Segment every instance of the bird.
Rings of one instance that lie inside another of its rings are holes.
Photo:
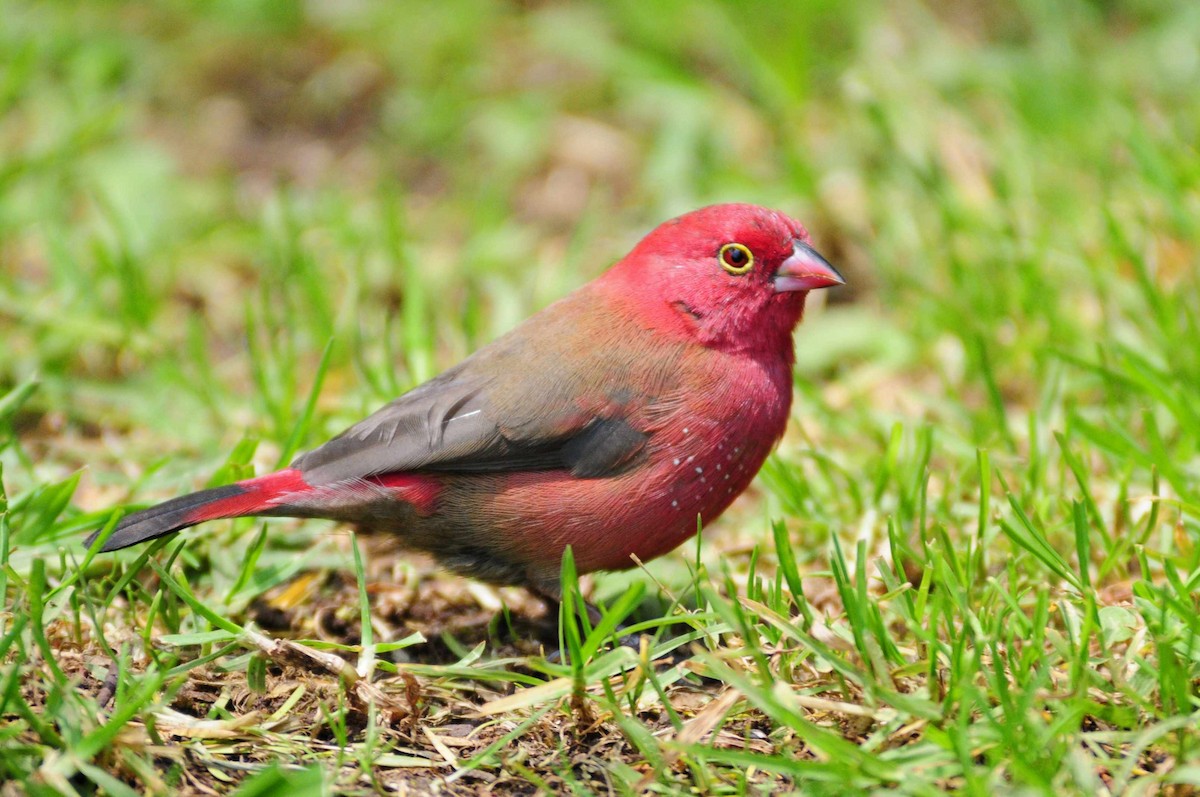
[[[100,552],[119,550],[215,519],[251,516],[322,518],[398,535],[403,546],[428,553],[453,573],[501,585],[520,585],[549,600],[559,599],[561,559],[569,545],[578,573],[627,569],[670,552],[720,515],[748,486],[785,431],[793,398],[794,333],[810,291],[845,284],[840,272],[814,249],[806,227],[781,212],[750,204],[718,204],[694,210],[657,226],[602,275],[534,315],[444,372],[409,391],[279,471],[178,497],[123,517],[101,542]],[[107,530],[89,535],[89,548]]]

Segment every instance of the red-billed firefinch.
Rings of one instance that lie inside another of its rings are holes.
[[[429,551],[453,571],[494,582],[527,585],[542,595],[557,595],[561,556],[569,544],[580,572],[627,568],[670,551],[716,517],[745,489],[784,430],[792,399],[793,329],[800,319],[808,291],[843,283],[837,271],[811,248],[805,227],[780,213],[749,204],[710,206],[663,223],[600,277],[549,307],[431,381],[417,387],[279,472],[184,496],[123,518],[102,549],[119,549],[213,519],[252,515],[329,518],[395,533],[411,548]]]

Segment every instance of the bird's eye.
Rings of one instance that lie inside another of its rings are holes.
[[[754,257],[749,248],[739,243],[730,243],[721,247],[719,254],[719,259],[724,270],[733,275],[741,275],[750,271],[754,263]]]

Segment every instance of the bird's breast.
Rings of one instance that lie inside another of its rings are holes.
[[[638,525],[641,534],[636,538],[639,558],[646,560],[671,550],[695,533],[698,522],[706,525],[715,519],[748,487],[783,431],[787,415],[787,402],[772,402],[769,398],[764,402],[736,402],[732,412],[723,412],[709,405],[701,405],[657,434],[640,489],[647,512],[646,522]]]

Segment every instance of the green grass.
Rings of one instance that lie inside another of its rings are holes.
[[[996,4],[766,3],[324,4],[4,3],[0,7],[0,777],[30,793],[366,793],[394,791],[603,793],[1194,794],[1200,783],[1200,233],[1200,5],[1153,0]],[[807,221],[818,248],[846,271],[852,286],[813,306],[799,331],[794,423],[753,490],[695,544],[640,571],[567,581],[559,664],[538,655],[538,641],[556,644],[536,599],[447,577],[384,541],[318,522],[230,520],[118,555],[93,555],[80,541],[125,508],[266,471],[435,373],[602,270],[657,221],[701,204],[735,199],[779,207]],[[612,630],[626,617],[649,636],[642,650],[610,646]],[[609,609],[594,630],[575,598],[590,593]]]

